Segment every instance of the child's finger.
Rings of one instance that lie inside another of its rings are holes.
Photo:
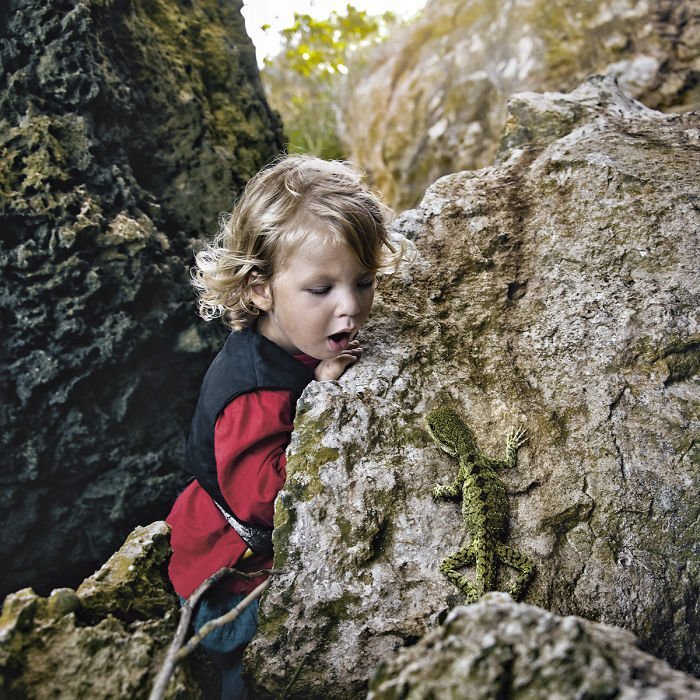
[[[360,351],[344,352],[335,359],[340,362],[345,367],[356,362],[362,354],[361,350],[357,349]]]
[[[359,347],[354,348],[347,348],[338,356],[340,357],[347,356],[351,356],[355,359],[359,358],[363,352],[363,348]]]

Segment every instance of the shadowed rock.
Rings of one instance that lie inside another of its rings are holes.
[[[223,334],[197,324],[188,276],[194,240],[214,233],[219,212],[230,207],[235,193],[281,146],[281,126],[265,102],[259,82],[253,46],[246,35],[239,2],[128,2],[20,0],[0,5],[0,303],[3,340],[0,355],[1,510],[6,515],[0,537],[4,563],[0,578],[0,595],[29,584],[44,592],[57,585],[74,585],[110,554],[136,523],[163,516],[183,482],[183,444],[201,378]]]

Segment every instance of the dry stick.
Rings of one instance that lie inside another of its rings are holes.
[[[305,653],[300,662],[297,666],[295,671],[291,679],[287,685],[282,696],[282,700],[287,700],[291,689],[294,684],[299,676],[302,669],[310,653]]]
[[[176,664],[176,654],[182,645],[190,623],[194,609],[200,598],[212,585],[233,572],[231,568],[222,568],[204,581],[191,595],[182,606],[180,614],[180,620],[173,639],[165,657],[164,662],[159,673],[154,682],[153,688],[148,700],[161,700],[164,694]]]
[[[167,653],[162,667],[155,680],[153,688],[148,700],[162,700],[169,681],[180,658],[179,653],[184,642],[185,636],[189,627],[194,609],[202,596],[206,591],[223,578],[235,574],[247,579],[253,578],[266,574],[275,574],[281,572],[277,570],[262,570],[250,573],[241,572],[234,568],[224,567],[206,579],[191,595],[185,602],[181,609],[180,620],[175,634]],[[244,600],[233,610],[244,609],[243,605],[250,596]],[[201,634],[204,628],[201,628],[198,642],[206,635]],[[254,598],[252,598],[246,605],[250,604]],[[232,614],[228,612],[224,617]],[[220,618],[211,622],[217,622]],[[258,595],[262,594],[263,588]]]
[[[187,644],[177,652],[176,661],[180,661],[193,651],[204,638],[215,629],[220,627],[234,620],[270,586],[270,579],[268,578],[243,599],[237,606],[227,613],[208,622],[200,628],[199,632],[191,638]]]

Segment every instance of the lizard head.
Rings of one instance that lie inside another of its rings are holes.
[[[427,429],[433,439],[440,448],[452,456],[456,456],[464,452],[470,452],[474,448],[475,439],[471,430],[453,409],[446,407],[438,407],[429,412],[425,418]]]

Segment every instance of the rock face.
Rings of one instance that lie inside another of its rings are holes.
[[[207,0],[198,3],[83,0],[20,0],[0,5],[0,246],[2,349],[0,353],[0,425],[2,437],[1,511],[7,514],[0,537],[4,564],[0,579],[0,595],[30,584],[46,592],[55,585],[74,585],[110,554],[136,523],[162,516],[185,480],[181,470],[184,439],[202,375],[220,338],[200,337],[188,276],[193,238],[214,234],[219,212],[229,207],[237,190],[282,146],[281,126],[266,104],[259,82],[253,46],[246,35],[239,2]]]
[[[502,474],[512,506],[509,543],[534,560],[538,571],[525,600],[553,612],[621,626],[639,637],[643,648],[683,670],[697,673],[700,572],[698,474],[699,256],[700,115],[663,115],[625,97],[613,82],[595,78],[569,94],[521,94],[512,100],[499,165],[443,178],[430,188],[420,207],[401,216],[394,227],[415,240],[419,261],[384,289],[364,338],[365,356],[338,382],[311,384],[301,398],[287,467],[288,479],[276,508],[275,564],[287,572],[274,580],[262,604],[260,632],[246,657],[261,696],[287,693],[289,698],[358,697],[379,660],[401,645],[414,643],[465,596],[438,571],[441,560],[469,542],[458,504],[431,500],[431,486],[453,480],[457,462],[438,450],[424,429],[423,414],[436,405],[449,404],[471,425],[483,452],[501,455],[508,430],[521,423],[529,429],[530,442],[519,451],[517,467]],[[501,566],[498,590],[505,590],[513,573]]]
[[[162,521],[133,531],[123,546],[106,564],[75,591],[69,588],[55,589],[48,598],[39,597],[29,587],[5,598],[0,625],[0,695],[4,698],[147,698],[155,675],[159,669],[178,622],[177,599],[167,580],[167,563],[170,553],[168,525]],[[202,694],[192,675],[189,663],[177,667],[166,696],[170,698],[200,698]]]
[[[574,617],[561,618],[533,606],[515,603],[505,594],[489,593],[476,605],[455,608],[440,628],[432,632],[414,646],[403,650],[379,667],[371,682],[368,700],[383,700],[457,697],[470,699],[501,698],[609,698],[613,697],[687,699],[700,696],[700,681],[674,670],[667,664],[639,650],[633,635],[615,627],[593,623]]]
[[[390,40],[354,75],[340,110],[343,139],[353,159],[362,164],[391,203],[401,209],[417,204],[428,186],[443,174],[490,165],[499,140],[508,97],[523,90],[571,90],[590,74],[603,73],[618,77],[625,92],[655,109],[672,110],[700,109],[700,18],[696,0],[592,0],[583,4],[562,0],[430,0],[418,22]]]

